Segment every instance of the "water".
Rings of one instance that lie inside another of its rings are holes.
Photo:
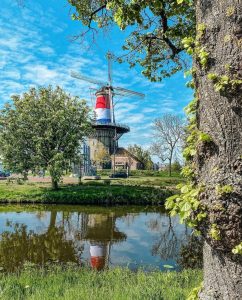
[[[87,265],[99,270],[105,267],[126,266],[133,270],[139,267],[146,269],[157,268],[161,270],[172,269],[176,270],[180,268],[179,262],[181,257],[181,250],[189,244],[191,232],[186,226],[180,223],[177,217],[170,218],[163,209],[157,209],[133,207],[106,208],[94,207],[72,206],[13,206],[0,206],[0,270],[13,271],[23,266],[25,262],[31,262],[36,264],[43,265],[49,262],[61,263],[74,262],[81,266]]]

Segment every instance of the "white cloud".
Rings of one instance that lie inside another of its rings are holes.
[[[154,108],[149,107],[145,108],[141,111],[144,113],[151,113],[156,111],[158,109]]]
[[[73,95],[77,95],[87,100],[91,106],[90,87],[99,87],[86,82],[70,77],[70,71],[72,70],[100,80],[107,81],[107,63],[98,56],[99,52],[88,51],[84,49],[85,44],[67,43],[66,36],[69,33],[66,31],[67,27],[57,15],[57,12],[48,7],[46,8],[39,3],[27,1],[24,9],[15,10],[10,8],[15,6],[7,0],[3,0],[6,4],[0,17],[0,104],[9,100],[12,94],[21,93],[27,90],[32,86],[40,86],[52,84],[61,86]],[[164,83],[151,83],[141,75],[137,69],[129,69],[127,65],[120,65],[114,62],[113,69],[114,85],[137,91],[144,92],[146,95],[145,99],[138,99],[134,97],[118,97],[114,98],[119,101],[115,107],[116,120],[121,123],[125,123],[131,127],[131,132],[123,136],[120,143],[124,145],[135,143],[145,145],[149,144],[152,120],[164,113],[177,111],[177,104],[174,100],[172,91],[166,87]],[[58,38],[65,44],[60,46]],[[50,38],[50,34],[55,37]]]
[[[54,49],[48,46],[44,46],[46,47],[41,47],[40,46],[39,51],[46,55],[51,55],[55,54],[55,53]]]
[[[40,65],[36,64],[38,65],[28,65],[24,67],[25,71],[26,71],[24,75],[23,76],[24,79],[27,80],[32,83],[38,85],[44,85],[52,83],[50,82],[55,82],[55,80],[58,76],[58,74],[57,70],[54,70],[47,67],[49,66],[44,65]]]

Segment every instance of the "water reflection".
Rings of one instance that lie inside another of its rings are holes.
[[[43,212],[36,208],[26,207],[9,208],[7,213],[1,207],[0,212],[0,268],[9,271],[13,271],[21,267],[28,261],[39,265],[43,265],[50,261],[61,262],[59,263],[73,262],[80,265],[87,264],[98,270],[117,265],[125,266],[129,264],[130,268],[137,266],[151,266],[165,269],[164,265],[172,265],[175,269],[179,268],[178,262],[180,250],[189,242],[190,232],[185,226],[180,224],[178,218],[169,218],[164,211],[148,212],[138,208],[100,210],[96,208],[70,207],[48,207]]]
[[[120,242],[126,240],[126,234],[119,231],[116,227],[116,220],[117,218],[114,213],[106,215],[96,214],[91,214],[87,216],[88,218],[86,231],[84,237],[84,239],[90,242],[90,254],[91,258],[90,261],[92,268],[100,270],[108,266],[109,264],[110,253],[112,244]]]

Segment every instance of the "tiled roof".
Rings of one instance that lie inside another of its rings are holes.
[[[117,157],[119,156],[130,157],[139,162],[142,163],[137,157],[129,152],[129,151],[122,147],[118,147],[120,148],[117,148],[115,155]]]

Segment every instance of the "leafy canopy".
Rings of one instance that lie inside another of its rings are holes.
[[[94,34],[98,28],[106,28],[113,24],[118,25],[121,30],[130,29],[130,33],[123,46],[125,53],[119,60],[121,61],[126,60],[132,68],[135,64],[139,64],[143,69],[142,73],[152,81],[160,81],[163,77],[168,77],[186,66],[185,54],[183,54],[184,47],[181,41],[187,37],[195,37],[195,16],[193,0],[92,0],[94,1],[86,0],[81,1],[77,0],[68,0],[71,5],[75,7],[75,11],[72,15],[72,19],[80,21],[88,29],[82,33],[81,36],[86,35],[88,32]]]
[[[145,170],[149,170],[153,169],[153,164],[150,153],[148,150],[146,150],[139,145],[133,144],[135,145],[129,145],[127,150],[133,155],[139,159],[142,163],[144,167]]]
[[[47,88],[32,88],[27,92],[20,96],[13,96],[11,103],[6,104],[4,108],[0,113],[0,143],[1,151],[6,167],[14,172],[27,174],[29,170],[35,171],[41,169],[49,169],[52,179],[56,186],[60,179],[63,172],[69,163],[78,157],[78,151],[81,140],[86,136],[91,127],[89,119],[89,110],[85,102],[76,97],[72,97],[64,92],[60,87],[54,89],[50,86]]]

